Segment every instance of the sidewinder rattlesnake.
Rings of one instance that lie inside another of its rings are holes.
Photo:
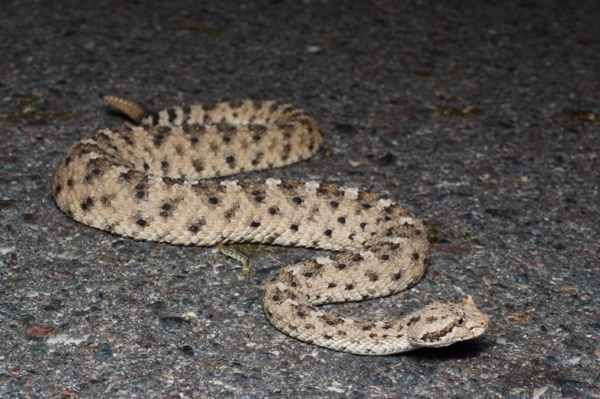
[[[84,224],[119,235],[142,240],[201,246],[246,242],[308,247],[337,251],[335,255],[319,257],[284,267],[267,283],[264,294],[264,310],[269,321],[282,332],[301,340],[335,350],[367,355],[383,355],[403,352],[422,347],[439,347],[480,336],[486,329],[490,318],[478,310],[470,296],[459,303],[438,301],[400,319],[377,321],[358,320],[326,313],[318,305],[380,297],[398,293],[416,284],[424,274],[428,243],[422,222],[396,203],[365,191],[312,181],[270,179],[262,180],[217,180],[208,178],[283,166],[314,156],[322,142],[322,134],[315,118],[296,106],[269,101],[237,101],[187,107],[175,107],[152,113],[133,102],[116,96],[103,96],[106,102],[132,119],[137,124],[99,130],[73,143],[60,162],[52,183],[52,192],[58,207],[68,216]]]

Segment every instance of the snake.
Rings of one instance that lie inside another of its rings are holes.
[[[59,162],[53,177],[51,188],[56,205],[67,216],[88,226],[131,239],[189,246],[213,246],[240,243],[252,243],[321,249],[329,252],[282,267],[264,282],[263,307],[267,320],[280,331],[299,340],[333,350],[362,355],[390,355],[425,347],[441,347],[480,336],[487,330],[490,317],[479,310],[470,295],[459,302],[438,300],[402,317],[371,320],[339,316],[320,305],[364,300],[392,295],[411,288],[424,276],[430,246],[423,222],[399,204],[381,195],[332,183],[288,178],[238,179],[227,177],[235,174],[281,167],[310,158],[318,152],[323,142],[323,134],[315,118],[307,110],[295,105],[271,100],[237,100],[200,105],[176,106],[153,112],[134,101],[115,95],[104,95],[107,105],[129,118],[128,123],[110,128],[99,128],[73,142]]]

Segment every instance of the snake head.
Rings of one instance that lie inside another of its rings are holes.
[[[489,323],[490,317],[478,310],[472,298],[469,296],[459,303],[451,303],[440,301],[431,304],[407,317],[407,339],[416,347],[441,347],[450,345],[456,342],[467,340],[477,337],[484,333]]]

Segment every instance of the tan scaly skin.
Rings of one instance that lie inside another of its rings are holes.
[[[138,124],[98,130],[74,143],[61,160],[51,185],[56,204],[65,214],[84,224],[116,234],[140,240],[167,242],[172,244],[207,246],[245,242],[308,247],[337,251],[336,255],[319,257],[282,268],[266,285],[264,297],[265,315],[274,326],[290,336],[331,349],[365,355],[383,355],[403,352],[422,347],[438,347],[477,337],[487,329],[489,317],[478,310],[470,297],[459,303],[436,302],[403,318],[375,322],[339,317],[321,310],[318,305],[375,298],[398,293],[416,284],[424,274],[428,245],[422,222],[399,205],[377,195],[355,189],[311,181],[269,179],[263,180],[209,180],[214,177],[283,166],[314,156],[323,141],[315,118],[296,106],[268,101],[242,101],[166,109],[157,113],[150,113],[136,103],[116,96],[103,96],[107,103],[125,114]]]

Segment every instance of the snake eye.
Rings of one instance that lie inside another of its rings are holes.
[[[458,319],[457,322],[458,325],[462,325],[464,323],[464,319],[462,317]]]

